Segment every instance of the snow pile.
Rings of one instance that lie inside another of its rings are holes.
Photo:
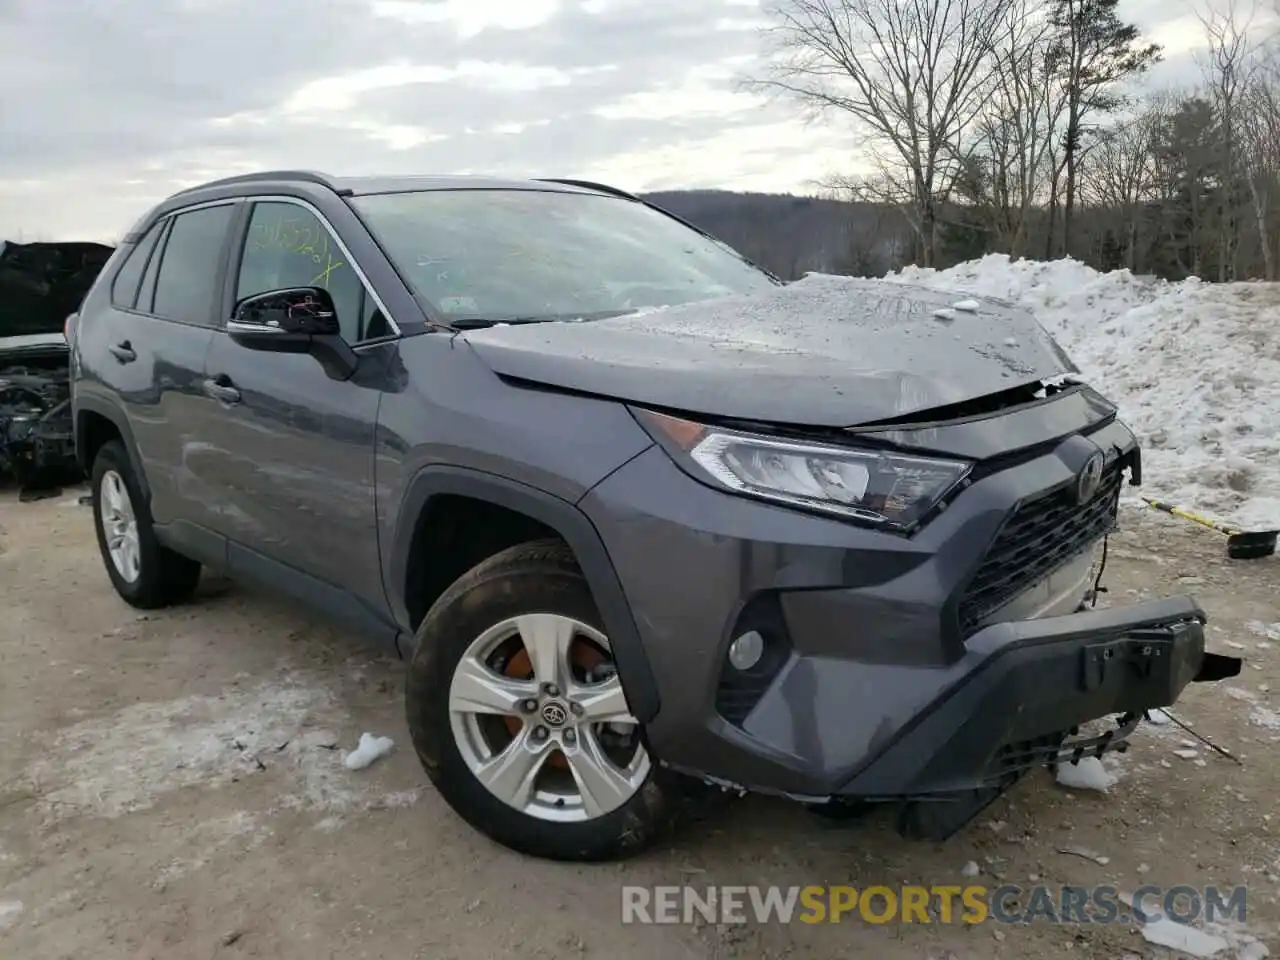
[[[361,736],[357,747],[344,757],[344,766],[349,770],[363,770],[382,757],[390,753],[395,744],[391,738],[377,736],[366,731]]]
[[[1008,300],[1033,310],[1040,322],[1056,337],[1094,386],[1119,405],[1123,417],[1142,439],[1144,472],[1142,492],[1250,528],[1280,527],[1280,284],[1252,283],[1212,284],[1193,279],[1177,283],[1136,276],[1125,270],[1102,274],[1076,261],[1010,261],[1006,255],[991,255],[942,271],[910,267],[887,279],[967,294]]]
[[[1115,778],[1104,766],[1098,757],[1085,757],[1074,763],[1066,762],[1058,764],[1056,780],[1062,786],[1073,789],[1090,790],[1105,793],[1115,784]]]

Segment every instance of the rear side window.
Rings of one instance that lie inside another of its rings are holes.
[[[164,220],[154,225],[134,247],[116,274],[111,287],[111,301],[114,306],[132,310],[136,304],[138,290],[144,269],[164,225]]]
[[[150,313],[153,307],[156,283],[160,262],[162,258],[166,234],[171,223],[171,219],[165,219],[158,224],[159,238],[153,251],[148,260],[136,303],[136,309],[141,312]]]
[[[153,313],[163,318],[200,325],[212,325],[218,312],[215,308],[220,298],[217,282],[220,261],[234,209],[231,203],[199,209],[176,215],[160,260],[154,295]]]

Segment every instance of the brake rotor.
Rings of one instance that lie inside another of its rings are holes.
[[[593,644],[579,639],[572,643],[569,650],[569,661],[571,666],[580,669],[584,675],[589,675],[591,671],[608,661],[607,656]],[[507,661],[503,672],[508,676],[517,679],[532,679],[534,675],[532,663],[526,648],[521,644],[519,648]],[[547,763],[554,768],[568,771],[568,760],[558,748],[547,758]],[[503,717],[504,722],[512,737],[518,736],[523,724],[518,717]]]

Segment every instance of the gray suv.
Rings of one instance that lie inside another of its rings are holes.
[[[1136,439],[1030,315],[1000,302],[979,303],[882,281],[813,277],[785,286],[715,239],[632,195],[581,181],[441,177],[344,179],[288,170],[236,177],[178,193],[147,213],[121,243],[69,325],[76,453],[92,480],[95,526],[108,577],[127,603],[147,609],[188,599],[204,566],[298,596],[322,614],[386,639],[408,662],[405,703],[413,743],[430,779],[460,816],[503,845],[544,858],[619,858],[642,848],[700,793],[757,791],[790,797],[834,816],[893,801],[905,835],[945,839],[1027,771],[1119,748],[1148,709],[1172,704],[1189,682],[1235,675],[1240,661],[1205,653],[1202,609],[1189,597],[1094,609],[1123,479],[1141,480]]]

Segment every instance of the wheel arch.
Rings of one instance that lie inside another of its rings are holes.
[[[100,447],[112,439],[118,439],[124,447],[142,494],[149,501],[151,492],[127,418],[119,408],[109,402],[93,397],[77,398],[73,425],[76,456],[81,469],[88,475],[92,474],[94,460]]]
[[[409,484],[395,523],[389,559],[388,587],[396,610],[410,620],[407,600],[413,587],[414,553],[428,548],[430,536],[425,523],[437,498],[460,497],[507,510],[558,536],[570,547],[604,623],[633,714],[644,724],[656,717],[660,704],[659,691],[620,580],[599,534],[587,516],[574,504],[531,486],[480,471],[438,464],[421,470]]]

